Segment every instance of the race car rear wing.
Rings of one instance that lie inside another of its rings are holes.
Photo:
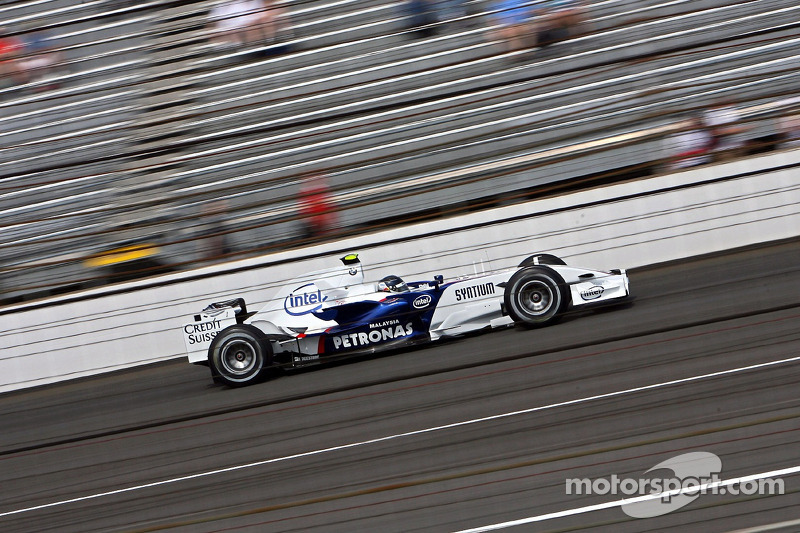
[[[208,305],[201,313],[209,317],[214,317],[224,312],[228,309],[232,309],[234,310],[237,323],[242,323],[248,318],[254,314],[254,312],[248,313],[245,300],[242,298],[237,298],[220,302],[215,302]],[[203,318],[201,315],[195,315],[194,320],[199,322]]]

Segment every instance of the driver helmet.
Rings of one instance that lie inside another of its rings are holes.
[[[393,275],[389,275],[380,280],[378,284],[378,292],[408,292],[409,289],[405,282],[399,276]]]

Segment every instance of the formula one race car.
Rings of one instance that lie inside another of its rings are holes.
[[[602,303],[619,302],[629,298],[629,280],[624,270],[598,271],[567,266],[561,259],[549,254],[532,255],[520,263],[517,268],[462,277],[446,281],[440,274],[429,280],[404,282],[399,276],[388,275],[376,283],[364,283],[362,266],[356,254],[341,258],[342,266],[314,272],[291,281],[259,312],[248,312],[245,301],[240,298],[211,304],[183,328],[189,362],[210,366],[214,380],[232,386],[248,385],[259,379],[272,367],[299,367],[321,362],[343,354],[364,353],[431,341],[481,329],[519,325],[537,327],[554,323],[566,310]]]

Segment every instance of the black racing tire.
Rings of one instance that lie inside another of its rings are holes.
[[[257,382],[265,375],[266,371],[272,364],[273,355],[271,346],[262,331],[251,325],[238,324],[227,327],[217,334],[209,348],[209,360],[213,381],[233,387],[241,387]]]
[[[540,265],[549,265],[566,266],[566,263],[560,258],[554,255],[545,253],[541,253],[532,255],[523,260],[518,266],[519,268]]]
[[[564,289],[565,284],[562,278],[552,269],[537,267],[528,267],[518,271],[508,280],[504,293],[504,305],[509,315],[517,324],[529,327],[539,327],[553,324],[559,320],[563,309],[567,306],[568,297]]]

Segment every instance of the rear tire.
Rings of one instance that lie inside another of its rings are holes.
[[[252,384],[262,378],[267,370],[272,364],[272,351],[271,346],[262,331],[251,325],[232,325],[218,333],[209,349],[209,361],[214,382],[220,382],[232,387],[240,387]]]
[[[560,313],[566,306],[567,299],[562,288],[565,282],[557,273],[548,268],[529,267],[516,272],[509,280],[506,286],[504,294],[504,302],[506,310],[515,323],[531,327],[539,327],[555,323],[560,317]]]

